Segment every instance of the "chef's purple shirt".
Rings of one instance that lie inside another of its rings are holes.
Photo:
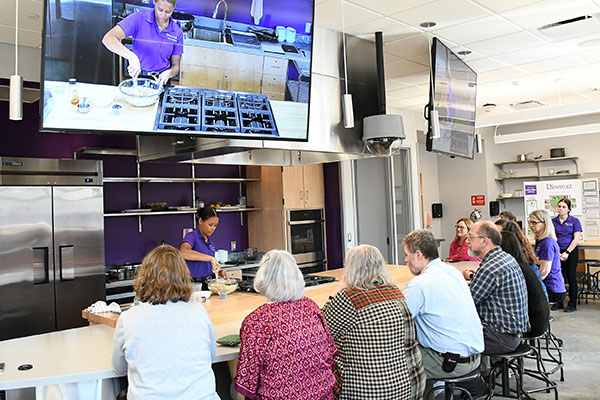
[[[556,240],[550,237],[545,238],[540,240],[536,240],[535,249],[535,253],[539,260],[547,260],[551,261],[551,268],[550,272],[543,281],[548,291],[551,291],[555,293],[562,293],[566,292],[564,281],[561,271],[560,250],[556,241]]]
[[[563,224],[561,223],[558,216],[552,219],[557,237],[557,241],[560,249],[567,249],[573,239],[575,232],[582,232],[581,222],[576,218],[570,215],[569,215]]]
[[[126,37],[133,37],[133,52],[139,57],[142,70],[152,72],[160,72],[171,67],[170,58],[173,55],[183,55],[183,32],[180,26],[171,19],[167,28],[160,32],[158,25],[155,20],[154,9],[137,11],[118,23],[125,33]]]
[[[215,245],[209,237],[205,240],[201,233],[196,228],[195,230],[187,234],[181,243],[186,242],[192,246],[192,250],[215,257]],[[213,275],[211,262],[205,261],[196,261],[186,260],[192,278],[201,278]]]

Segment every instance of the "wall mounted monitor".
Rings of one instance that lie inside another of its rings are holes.
[[[42,97],[40,104],[40,130],[44,132],[105,133],[157,135],[184,135],[188,137],[207,137],[296,141],[307,141],[311,78],[313,0],[229,0],[225,1],[167,0],[45,0],[45,17],[43,38]]]
[[[453,156],[458,156],[471,159],[474,157],[474,144],[476,104],[477,74],[463,61],[438,39],[434,38],[432,43],[431,54],[431,73],[430,96],[425,115],[429,122],[426,145],[426,150]],[[439,138],[434,137],[434,125],[439,121]],[[434,114],[431,110],[437,110],[438,116],[438,121],[434,121]]]

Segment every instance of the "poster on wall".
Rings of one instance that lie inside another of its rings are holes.
[[[600,200],[598,192],[598,181],[596,177],[592,179],[575,179],[546,181],[524,182],[523,185],[525,214],[528,216],[530,213],[538,209],[546,209],[552,217],[558,216],[557,209],[558,203],[561,198],[566,197],[570,199],[572,207],[570,214],[578,218],[583,226],[584,239],[600,239]],[[529,225],[526,226],[527,234],[532,237],[532,233]]]

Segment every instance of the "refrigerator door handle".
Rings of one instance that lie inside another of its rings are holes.
[[[60,279],[62,281],[67,281],[75,279],[75,273],[74,250],[74,245],[59,245],[59,257]]]
[[[42,251],[43,253],[42,257],[43,261],[43,266],[38,262],[33,263],[33,285],[40,284],[49,283],[49,247],[45,247],[33,247],[32,249],[34,253],[34,259],[36,259],[36,251]]]

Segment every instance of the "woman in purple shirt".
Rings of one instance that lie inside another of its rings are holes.
[[[566,297],[566,290],[561,270],[559,246],[557,242],[553,224],[549,213],[545,210],[536,210],[530,214],[529,219],[530,227],[536,238],[535,247],[535,253],[539,260],[540,269],[540,273],[546,287],[549,301],[557,303],[552,306],[552,310],[556,310],[562,308],[562,304]]]
[[[219,220],[218,214],[214,208],[206,207],[198,209],[196,216],[198,220],[197,229],[187,234],[184,238],[180,246],[180,250],[182,257],[186,260],[192,279],[203,284],[203,290],[207,288],[207,279],[216,273],[224,274],[219,263],[215,257],[216,248],[210,237],[214,232],[218,226]]]
[[[183,53],[183,32],[180,26],[172,20],[171,16],[176,4],[176,0],[154,0],[154,10],[144,10],[133,13],[120,22],[103,36],[102,42],[109,50],[128,60],[128,74],[136,79],[139,75],[152,77],[161,85],[166,84],[169,79],[179,73],[181,57]],[[133,37],[133,52],[124,46],[121,41],[127,37]]]
[[[576,218],[570,215],[571,207],[571,202],[568,198],[564,197],[559,200],[557,210],[559,215],[552,219],[554,226],[560,251],[560,257],[562,268],[562,273],[569,288],[569,300],[564,312],[572,312],[576,311],[577,297],[578,292],[576,272],[578,261],[578,250],[577,246],[580,241],[582,229],[580,221]]]

